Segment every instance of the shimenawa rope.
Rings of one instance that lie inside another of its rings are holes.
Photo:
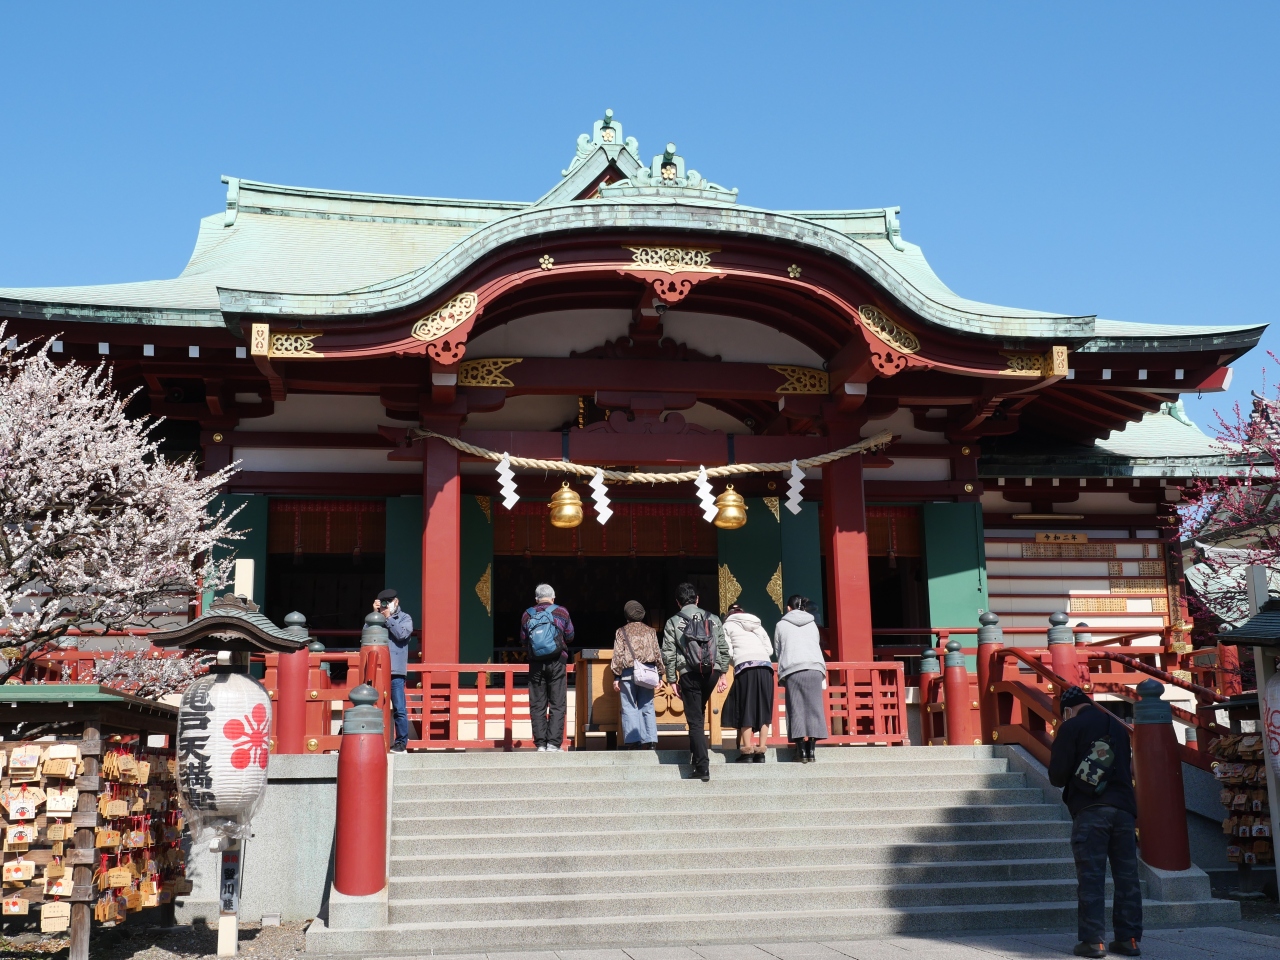
[[[408,435],[414,439],[428,437],[442,440],[463,453],[499,463],[506,455],[512,467],[568,473],[586,477],[594,476],[599,468],[562,460],[546,460],[513,456],[473,445],[428,429],[411,428]],[[888,445],[892,439],[892,433],[884,431],[872,437],[821,455],[794,461],[799,468],[806,469],[823,465],[848,456]],[[697,470],[674,473],[650,473],[603,470],[604,479],[622,482],[659,483],[689,482],[696,480],[700,474]],[[706,475],[711,478],[757,473],[784,472],[790,470],[793,461],[766,463],[743,463],[706,468]]]

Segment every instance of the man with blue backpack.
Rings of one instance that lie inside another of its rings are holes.
[[[1131,740],[1127,729],[1114,715],[1094,702],[1079,686],[1070,686],[1061,693],[1059,708],[1063,718],[1053,742],[1048,773],[1051,784],[1063,788],[1063,799],[1072,817],[1071,843],[1078,881],[1078,942],[1073,951],[1078,957],[1101,958],[1108,952],[1124,956],[1139,957],[1143,930],[1142,903],[1135,830],[1137,809],[1132,783]],[[1104,947],[1106,867],[1109,859],[1114,884],[1113,923],[1116,938]]]
[[[731,659],[730,649],[720,619],[698,606],[699,598],[696,586],[688,582],[677,585],[676,595],[680,611],[668,620],[663,631],[662,650],[666,676],[676,696],[683,701],[688,729],[693,775],[705,782],[710,780],[708,746],[704,727],[706,707],[714,690],[722,693],[728,688],[724,676]]]
[[[567,645],[574,639],[574,628],[568,611],[555,603],[555,591],[549,584],[539,584],[535,589],[535,605],[527,609],[522,616],[520,635],[529,652],[529,701],[533,737],[538,751],[561,751],[566,713],[566,665],[568,661]]]

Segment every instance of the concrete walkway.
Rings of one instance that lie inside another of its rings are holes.
[[[1076,938],[1066,933],[1015,933],[952,937],[884,937],[859,940],[680,947],[658,947],[435,955],[430,960],[604,960],[849,960],[1042,960],[1057,960],[1070,954]],[[1148,930],[1141,944],[1144,956],[1153,960],[1275,960],[1280,957],[1280,938],[1230,927],[1205,927],[1185,929]]]

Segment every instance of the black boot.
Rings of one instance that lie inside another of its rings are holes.
[[[703,782],[709,782],[710,780],[709,762],[705,762],[698,768],[698,777]]]
[[[816,738],[808,738],[806,741],[806,751],[808,762],[816,762],[816,755],[815,751],[816,745]]]
[[[794,750],[797,761],[801,763],[809,763],[807,755],[806,746],[807,741],[803,739],[795,741]]]

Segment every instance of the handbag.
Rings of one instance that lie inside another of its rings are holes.
[[[662,684],[659,673],[655,666],[641,662],[637,659],[630,640],[624,629],[623,638],[633,659],[633,682],[638,686],[652,690],[657,688]]]

